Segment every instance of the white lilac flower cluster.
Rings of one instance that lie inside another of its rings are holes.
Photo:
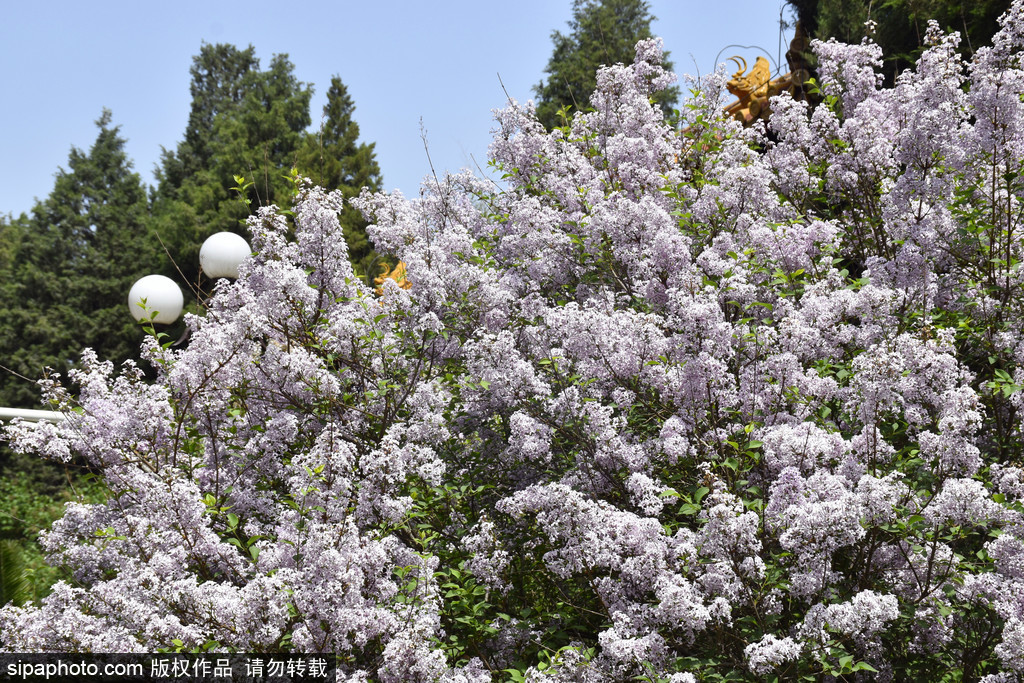
[[[697,83],[676,124],[668,123],[649,95],[674,77],[662,71],[660,41],[641,42],[635,63],[602,69],[591,109],[548,134],[526,104],[499,110],[491,161],[505,176],[504,189],[467,174],[428,179],[418,200],[366,192],[354,202],[373,223],[368,230],[377,251],[406,265],[407,289],[389,281],[377,292],[351,270],[337,217],[343,198],[310,186],[299,190],[292,212],[264,209],[250,221],[255,253],[233,284],[221,284],[183,351],[146,347],[161,376],[155,384],[85,353],[76,398],[47,383],[49,398],[71,412],[62,424],[11,428],[13,447],[54,459],[82,458],[103,477],[110,495],[104,504],[73,503],[43,540],[51,561],[72,573],[42,604],[0,609],[0,645],[10,651],[332,651],[345,680],[489,682],[515,673],[526,680],[586,681],[865,677],[936,681],[953,669],[964,679],[1008,680],[1024,674],[1024,391],[1024,0],[1016,0],[992,46],[964,65],[954,49],[958,38],[930,28],[930,47],[892,89],[880,88],[878,47],[817,42],[821,101],[814,106],[780,95],[767,129],[746,129],[720,115],[721,73]]]

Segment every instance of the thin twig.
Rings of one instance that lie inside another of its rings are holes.
[[[438,188],[440,189],[440,183],[430,156],[428,140],[427,135],[427,131],[424,125],[422,115],[419,120],[420,136],[430,169]]]
[[[156,232],[157,239],[160,243],[162,248],[182,280],[187,283],[190,289],[195,296],[197,301],[202,301],[202,292],[197,283],[194,287],[182,271],[168,249],[159,232]]]
[[[36,381],[17,372],[12,369],[0,364],[0,369],[18,378],[34,384],[36,383]]]

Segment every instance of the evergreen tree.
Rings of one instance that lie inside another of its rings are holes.
[[[18,369],[25,369],[20,357],[24,353],[20,339],[25,325],[25,302],[21,300],[24,289],[17,281],[18,273],[18,261],[22,254],[22,244],[29,229],[27,216],[23,213],[20,217],[0,216],[0,319],[4,320],[0,328],[0,396],[0,405],[15,407],[35,407],[30,397],[33,393],[32,381],[19,377]],[[0,463],[5,459],[5,454],[0,450]],[[23,386],[20,392],[15,387],[19,384]]]
[[[205,238],[218,231],[244,232],[240,224],[249,214],[247,203],[255,206],[287,202],[292,187],[284,177],[294,164],[310,123],[309,106],[312,90],[294,77],[294,67],[285,55],[275,55],[264,72],[251,46],[242,51],[233,46],[204,44],[192,63],[191,74],[192,107],[184,138],[175,151],[164,151],[154,203],[157,228],[184,275],[191,283],[198,278],[198,250]],[[246,178],[241,195],[236,189],[238,175]]]
[[[869,19],[877,24],[871,38],[883,49],[885,64],[883,71],[887,82],[891,85],[896,75],[911,67],[924,48],[924,40],[928,22],[934,18],[945,32],[958,31],[961,35],[960,52],[969,57],[980,46],[989,44],[998,27],[998,18],[1010,7],[1010,0],[850,0],[787,0],[809,35],[824,40],[833,37],[842,42],[858,43],[868,34],[865,24]]]
[[[111,114],[106,109],[96,123],[100,131],[89,153],[72,148],[67,169],[58,171],[53,192],[33,209],[33,215],[0,223],[5,248],[0,252],[0,265],[4,278],[0,316],[6,323],[0,331],[0,355],[11,372],[0,373],[0,405],[38,407],[39,395],[34,384],[17,376],[37,380],[48,366],[63,374],[77,360],[83,347],[92,347],[100,357],[119,362],[136,355],[141,333],[126,309],[127,293],[135,279],[160,267],[159,244],[148,228],[148,203],[145,188],[126,155],[118,127],[111,125]]]
[[[538,97],[537,110],[538,118],[549,130],[564,123],[558,113],[565,106],[577,111],[588,107],[590,96],[596,88],[596,71],[600,66],[619,63],[632,64],[635,55],[634,49],[637,42],[652,36],[650,26],[655,17],[651,15],[647,0],[573,0],[573,18],[569,21],[570,33],[566,35],[556,30],[552,35],[554,50],[545,71],[550,76],[533,89]],[[671,111],[679,96],[679,88],[674,86],[653,94],[654,99],[666,113]],[[665,51],[664,68],[671,70],[672,66]]]
[[[382,182],[380,170],[374,154],[374,143],[358,143],[359,126],[353,119],[355,105],[340,77],[334,76],[327,94],[327,101],[323,111],[323,120],[319,132],[307,135],[297,158],[296,166],[300,173],[310,178],[317,184],[328,189],[340,189],[347,199],[357,196],[365,186],[375,192],[380,190]],[[359,272],[364,274],[371,270],[375,256],[366,233],[367,222],[359,211],[347,203],[340,217],[350,257]]]
[[[213,155],[212,142],[215,121],[219,116],[231,113],[239,107],[245,94],[245,79],[248,74],[258,69],[259,63],[251,45],[243,51],[226,44],[209,45],[204,43],[199,54],[193,58],[193,64],[190,69],[192,105],[184,137],[176,152],[164,150],[163,168],[158,171],[160,178],[160,192],[173,195],[174,191],[182,187],[186,180],[207,166]]]

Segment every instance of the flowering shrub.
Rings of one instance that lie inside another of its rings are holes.
[[[767,130],[746,130],[720,116],[721,75],[695,85],[678,129],[666,124],[649,95],[668,84],[657,40],[641,42],[634,65],[602,69],[593,110],[548,135],[527,105],[502,109],[491,154],[506,190],[465,174],[427,181],[419,199],[365,193],[359,200],[376,250],[405,264],[408,288],[384,279],[379,294],[352,275],[338,219],[341,196],[306,187],[289,213],[265,208],[250,222],[255,252],[233,284],[222,283],[184,352],[147,344],[161,379],[151,386],[129,365],[119,374],[87,352],[79,380],[81,409],[62,424],[12,429],[14,446],[52,458],[85,457],[110,489],[106,505],[70,505],[44,541],[52,559],[75,573],[41,605],[0,610],[0,637],[8,650],[291,650],[334,652],[348,680],[749,680],[836,677],[1010,681],[1024,674],[1024,464],[1022,454],[1024,187],[1024,0],[1016,1],[991,46],[967,66],[935,26],[917,69],[880,90],[876,46],[817,43],[824,103],[815,109],[782,95]],[[51,398],[68,411],[73,401],[50,383]]]

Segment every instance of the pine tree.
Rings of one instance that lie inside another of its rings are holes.
[[[538,118],[549,129],[564,124],[558,112],[565,106],[577,111],[589,107],[589,99],[596,87],[596,71],[602,65],[634,62],[634,46],[638,41],[652,36],[650,26],[655,17],[651,15],[647,0],[573,0],[573,18],[569,21],[570,33],[566,35],[556,31],[552,34],[554,51],[545,71],[549,76],[534,89],[538,99],[537,110]],[[679,89],[673,86],[655,94],[654,98],[666,113],[671,111],[679,96]],[[672,66],[666,51],[663,66],[670,70]]]
[[[209,45],[204,43],[199,55],[195,56],[190,70],[192,103],[189,119],[183,139],[175,152],[164,149],[163,167],[160,171],[160,192],[172,194],[184,184],[186,179],[196,174],[208,164],[213,156],[212,141],[215,121],[219,116],[230,113],[239,107],[245,94],[245,80],[247,75],[258,68],[259,63],[251,45],[243,51],[226,44]]]
[[[251,46],[243,50],[230,45],[204,45],[193,61],[191,76],[192,107],[184,138],[175,151],[164,150],[154,205],[157,228],[185,277],[192,283],[198,280],[198,251],[204,239],[215,232],[232,231],[245,235],[242,222],[250,214],[250,207],[287,202],[293,186],[283,177],[294,164],[310,123],[309,106],[312,89],[295,78],[294,67],[285,55],[275,55],[264,72]],[[245,177],[241,194],[236,189],[238,176]]]
[[[319,132],[307,135],[298,156],[296,166],[300,173],[310,178],[317,184],[328,189],[340,189],[347,199],[358,195],[364,187],[379,192],[382,182],[380,170],[374,154],[374,143],[358,143],[359,127],[353,118],[355,105],[340,77],[334,76],[327,94],[327,99]],[[371,270],[375,255],[366,233],[367,222],[359,210],[347,204],[340,218],[351,259],[359,272],[365,274]]]
[[[0,334],[0,355],[9,369],[29,380],[39,378],[47,366],[62,374],[76,362],[83,347],[93,347],[101,357],[118,362],[136,356],[141,333],[126,309],[127,292],[136,278],[160,268],[159,244],[149,229],[149,210],[145,188],[126,155],[118,127],[111,125],[111,113],[106,109],[98,121],[98,137],[88,153],[72,148],[67,170],[59,169],[52,194],[35,206],[31,217],[23,217],[0,226],[9,245],[0,259],[5,278],[1,316],[5,323]],[[0,374],[0,405],[38,407],[39,395],[35,385],[6,371]]]
[[[26,302],[22,300],[24,289],[18,281],[19,271],[19,261],[23,256],[22,244],[30,231],[28,215],[23,214],[16,218],[10,216],[0,217],[0,319],[3,323],[0,327],[0,395],[0,405],[15,407],[36,407],[34,388],[31,379],[22,379],[22,371],[27,368],[23,360],[24,351],[21,338],[26,322]],[[0,450],[0,463],[6,455]]]

